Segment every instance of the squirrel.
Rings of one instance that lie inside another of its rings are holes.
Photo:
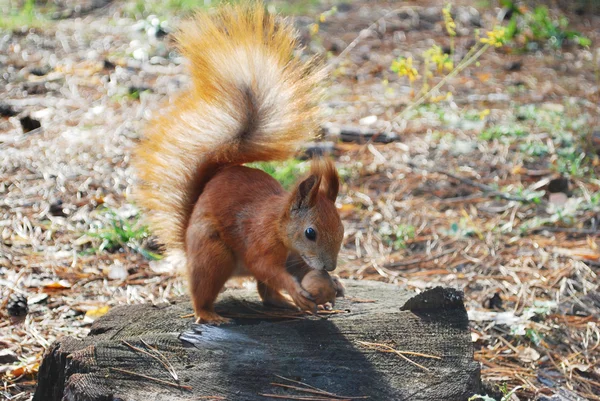
[[[179,49],[189,63],[192,87],[182,93],[151,122],[135,151],[133,160],[139,182],[135,198],[147,216],[150,229],[165,246],[167,253],[184,257],[196,322],[219,324],[230,320],[214,312],[214,302],[226,282],[234,273],[247,272],[255,277],[259,294],[264,304],[280,307],[296,307],[304,311],[316,311],[315,299],[286,267],[288,256],[295,253],[312,269],[330,271],[335,270],[344,232],[335,202],[339,189],[339,177],[332,160],[312,160],[310,173],[288,192],[266,172],[243,165],[251,162],[284,160],[293,156],[302,143],[313,138],[319,127],[317,104],[321,91],[319,87],[323,72],[313,60],[304,61],[296,54],[297,42],[295,31],[290,24],[268,13],[260,2],[243,2],[239,4],[221,6],[214,14],[200,13],[183,25],[175,36]]]

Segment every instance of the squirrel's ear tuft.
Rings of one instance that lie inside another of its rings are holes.
[[[339,191],[340,183],[339,176],[334,163],[331,159],[318,157],[312,160],[311,167],[311,174],[320,177],[322,182],[320,190],[326,198],[335,203]]]
[[[340,183],[339,176],[336,169],[334,164],[329,160],[325,163],[325,167],[323,173],[323,191],[327,198],[333,202],[335,202],[339,191]]]
[[[316,205],[319,189],[321,182],[321,177],[316,175],[311,175],[298,184],[293,193],[292,198],[291,209],[303,209],[310,208]]]

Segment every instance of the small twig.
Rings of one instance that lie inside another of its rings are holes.
[[[144,345],[149,348],[155,351],[159,356],[155,355],[154,354],[140,348],[136,347],[124,340],[121,340],[124,344],[132,349],[147,355],[153,358],[163,365],[168,372],[177,383],[178,381],[178,376],[171,363],[159,352],[155,348],[151,347],[143,340],[141,340]]]
[[[346,300],[347,300],[354,303],[377,303],[377,301],[375,300],[359,298],[346,298]]]
[[[383,344],[373,343],[358,341],[359,344],[378,351],[383,352],[389,353],[393,353],[399,356],[408,362],[422,369],[427,371],[431,371],[430,369],[416,362],[405,356],[405,354],[440,360],[442,357],[432,355],[424,354],[408,351],[403,351],[397,350],[387,345]]]
[[[297,312],[285,311],[281,312],[283,313],[266,311],[257,309],[253,307],[247,302],[242,302],[243,306],[248,309],[259,314],[269,317],[286,318],[293,318],[297,319],[299,318],[303,318],[304,312],[299,311]]]
[[[391,347],[384,344],[372,343],[359,341],[362,345],[371,346],[383,347],[391,349],[390,350],[390,352],[399,353],[409,355],[418,356],[426,358],[441,360],[443,358],[442,357],[434,355],[427,354],[410,351],[406,351],[396,350]]]
[[[532,228],[528,231],[535,233],[545,231],[551,232],[564,233],[576,235],[595,236],[600,236],[600,230],[594,229],[582,229],[562,227],[546,226],[540,226],[538,227]]]
[[[421,259],[414,259],[407,261],[400,261],[391,263],[384,265],[384,268],[390,268],[410,266],[410,265],[419,264],[434,260],[443,256],[453,253],[457,251],[454,247],[440,252],[427,258]]]
[[[342,314],[348,313],[348,311],[346,310],[339,310],[335,309],[337,310],[319,310],[318,309],[317,314],[327,315]]]
[[[304,388],[277,383],[270,383],[273,385],[282,387],[293,388],[299,391],[303,391],[317,394],[324,395],[338,399],[362,399],[369,398],[369,396],[340,396],[335,394],[318,388],[302,382],[287,378],[283,377],[284,376],[275,375],[276,377],[305,387]]]
[[[274,376],[280,379],[301,385],[314,390],[320,391],[327,394],[329,396],[334,396],[334,394],[310,385],[305,383],[278,375],[275,374]]]
[[[8,288],[8,293],[7,293],[5,298],[0,305],[0,311],[4,311],[9,301],[12,294],[16,291],[24,294],[24,292],[18,289],[17,286],[18,283],[24,274],[26,269],[22,269],[19,273],[14,281],[14,284],[11,285],[9,282],[3,282],[2,284],[7,286]]]
[[[482,190],[489,196],[493,196],[501,198],[507,200],[512,201],[516,201],[526,203],[533,202],[523,197],[515,196],[506,194],[493,188],[488,185],[477,182],[464,177],[459,176],[449,172],[441,170],[434,170],[431,172],[445,175],[459,181],[470,186],[472,186]]]
[[[478,46],[474,46],[456,68],[442,78],[438,84],[422,95],[416,100],[408,105],[399,115],[394,118],[391,122],[397,121],[405,116],[410,111],[424,102],[432,94],[446,84],[448,80],[452,78],[461,72],[475,61],[487,50],[490,45],[489,44],[485,44],[475,51],[473,50]]]
[[[123,369],[117,368],[109,367],[109,370],[111,370],[127,374],[134,376],[140,377],[159,383],[173,387],[180,388],[191,391],[192,387],[191,386],[181,385],[177,383],[174,383],[160,379],[141,374]]]
[[[140,338],[140,341],[148,348],[153,351],[156,356],[162,360],[165,367],[169,372],[175,381],[178,382],[178,375],[170,361],[166,358],[166,356],[162,353],[155,347],[154,347],[146,342],[145,340]]]
[[[295,400],[316,401],[352,401],[348,399],[330,398],[305,396],[285,395],[271,394],[259,393],[258,395],[265,397],[281,399]]]
[[[324,395],[337,399],[344,399],[348,397],[346,397],[334,396],[329,393],[317,390],[290,385],[280,383],[276,383],[272,382],[271,385],[284,388],[293,389],[300,392],[303,392],[315,394],[323,396]]]

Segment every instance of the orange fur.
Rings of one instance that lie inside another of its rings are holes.
[[[184,232],[194,203],[218,166],[225,164],[240,164],[256,161],[283,160],[292,156],[300,144],[313,136],[318,128],[317,108],[319,73],[310,62],[303,62],[293,54],[296,44],[295,34],[290,25],[276,22],[275,17],[266,13],[261,3],[246,3],[239,5],[222,6],[215,15],[200,13],[192,20],[182,25],[176,36],[182,54],[188,59],[192,80],[192,88],[178,96],[170,107],[149,123],[143,142],[137,149],[134,159],[141,183],[136,195],[137,202],[147,210],[150,225],[168,249],[184,249]]]
[[[278,183],[264,172],[240,166],[247,162],[281,160],[292,156],[300,144],[313,136],[319,126],[316,105],[319,96],[318,84],[322,73],[310,62],[304,62],[294,55],[297,40],[290,24],[278,21],[258,1],[240,4],[223,6],[213,15],[202,13],[181,27],[176,37],[182,53],[188,60],[192,79],[192,88],[177,97],[171,106],[149,124],[145,138],[138,147],[134,159],[140,182],[135,198],[147,213],[150,227],[171,253],[185,254],[193,303],[198,320],[216,322],[224,320],[213,312],[214,300],[228,278],[242,266],[259,280],[259,292],[266,303],[285,304],[279,290],[286,290],[299,308],[314,309],[314,303],[298,282],[285,268],[285,261],[290,251],[298,251],[313,268],[334,269],[343,234],[343,228],[334,204],[340,182],[331,161],[316,161],[310,176],[287,195]],[[321,233],[316,241],[305,244],[304,232],[306,223],[314,225]]]

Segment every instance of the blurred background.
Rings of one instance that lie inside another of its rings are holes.
[[[598,225],[600,206],[600,47],[600,1],[437,1],[346,1],[265,1],[268,11],[292,17],[305,57],[317,56],[329,70],[321,137],[289,162],[256,164],[289,187],[306,169],[308,154],[333,154],[344,183],[337,203],[347,231],[337,272],[343,278],[387,281],[417,292],[440,284],[464,290],[478,362],[482,362],[482,375],[504,400],[526,399],[569,400],[600,399],[600,320]],[[117,304],[167,301],[187,294],[186,281],[175,273],[178,267],[165,258],[130,197],[136,175],[130,166],[131,150],[143,134],[146,122],[170,97],[189,84],[184,60],[178,55],[171,32],[197,9],[210,9],[220,2],[183,0],[71,1],[0,0],[0,325],[0,399],[29,400],[44,349],[61,335],[86,336],[92,321]],[[254,285],[234,280],[229,286]]]

